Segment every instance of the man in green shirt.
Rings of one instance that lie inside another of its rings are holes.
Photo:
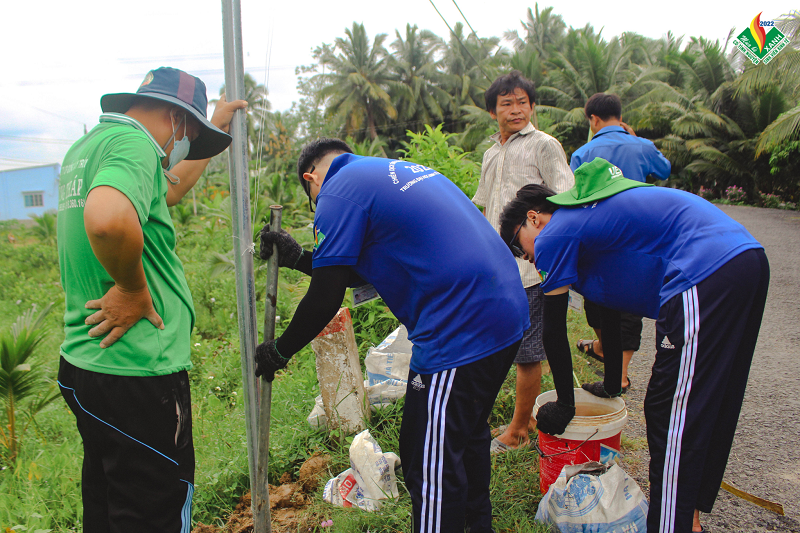
[[[149,72],[136,93],[109,94],[102,97],[100,123],[71,147],[63,162],[59,192],[58,247],[62,286],[66,294],[65,339],[61,347],[59,383],[63,395],[75,415],[84,445],[82,484],[85,532],[190,531],[194,468],[188,371],[190,367],[190,335],[195,316],[191,297],[180,260],[175,253],[176,238],[168,207],[177,203],[194,185],[211,158],[224,150],[232,140],[226,131],[235,110],[245,108],[245,101],[227,102],[222,97],[210,122],[206,117],[207,100],[204,82],[180,70],[163,67]]]

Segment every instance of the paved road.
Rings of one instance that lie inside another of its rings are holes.
[[[786,516],[782,517],[721,491],[713,512],[702,516],[702,523],[713,532],[800,532],[800,212],[735,206],[719,206],[730,216],[741,223],[764,245],[771,267],[771,281],[765,312],[742,411],[725,477],[729,483],[752,494],[784,505]],[[625,432],[633,436],[644,436],[642,402],[653,361],[655,344],[653,321],[646,319],[641,352],[636,353],[630,371],[634,388],[628,396],[631,423]],[[629,468],[642,487],[646,487],[648,457],[645,449],[630,459]]]

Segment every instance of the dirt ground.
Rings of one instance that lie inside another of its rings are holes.
[[[786,516],[780,516],[721,490],[712,513],[700,516],[704,527],[714,532],[800,532],[800,414],[800,290],[800,212],[737,206],[719,206],[730,216],[741,223],[764,245],[771,266],[771,281],[765,313],[751,370],[746,394],[725,476],[727,483],[752,494],[783,505]],[[629,372],[634,386],[626,397],[630,418],[623,434],[633,439],[645,438],[643,402],[655,354],[654,321],[645,319],[641,350],[635,354]],[[648,449],[644,446],[638,450],[626,453],[625,468],[648,494]]]
[[[303,518],[300,511],[310,504],[310,496],[326,478],[328,471],[329,457],[316,453],[301,466],[297,480],[293,481],[288,473],[284,474],[278,486],[269,485],[269,496],[271,523],[273,533],[287,533],[297,531],[299,526],[303,525]],[[254,529],[250,492],[243,496],[226,523],[224,528],[198,523],[191,533],[252,533]]]

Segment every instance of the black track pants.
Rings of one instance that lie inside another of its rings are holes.
[[[719,490],[732,444],[765,305],[769,280],[769,265],[763,249],[745,251],[732,259],[707,278],[662,306],[656,325],[656,358],[644,405],[651,462],[650,466],[651,498],[648,519],[648,531],[666,533],[691,532],[693,511],[710,512]]]
[[[412,496],[414,533],[464,532],[465,526],[469,526],[471,533],[487,533],[491,531],[492,510],[489,495],[490,471],[490,435],[488,418],[497,395],[519,348],[519,342],[475,362],[434,374],[421,375],[410,371],[400,437],[400,454],[406,486]]]

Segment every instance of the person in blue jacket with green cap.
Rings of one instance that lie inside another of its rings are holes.
[[[604,321],[605,380],[582,386],[600,398],[620,396],[622,355],[619,322],[620,311],[656,319],[656,357],[644,404],[651,461],[648,531],[664,533],[702,531],[698,513],[711,511],[718,492],[732,444],[763,313],[769,282],[769,265],[763,248],[744,228],[713,205],[690,192],[658,187],[624,178],[619,168],[597,157],[575,170],[575,188],[559,195],[541,185],[525,185],[505,207],[501,219],[501,235],[514,253],[534,263],[541,276],[545,295],[544,342],[558,398],[542,406],[537,414],[538,428],[547,434],[561,435],[575,414],[571,356],[566,326],[566,313],[569,287],[607,309]]]

